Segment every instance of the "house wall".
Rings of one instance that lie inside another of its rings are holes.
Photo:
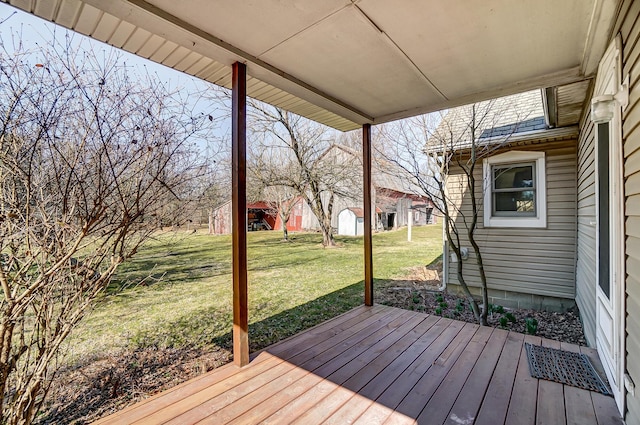
[[[555,309],[566,308],[573,304],[575,293],[576,219],[576,185],[577,140],[518,147],[517,150],[544,150],[546,154],[547,208],[547,228],[484,228],[481,203],[476,238],[480,246],[490,289],[493,294],[501,292],[505,294],[503,305],[510,306],[508,300],[512,293],[529,295],[532,306],[546,304],[544,297],[556,297],[567,301],[551,307]],[[447,178],[447,188],[451,197],[467,216],[471,210],[468,194],[462,192],[460,182],[464,180],[460,170],[453,169]],[[462,247],[469,247],[469,259],[464,260],[464,273],[466,281],[474,286],[480,286],[479,274],[475,265],[475,256],[466,238],[462,235]],[[476,168],[476,199],[482,199],[482,164]],[[449,263],[449,284],[457,284],[456,263]],[[526,301],[521,296],[513,298],[520,307],[526,306]]]
[[[630,97],[628,106],[623,113],[623,127],[622,132],[624,156],[625,233],[626,275],[626,361],[627,373],[636,386],[635,396],[628,393],[626,399],[627,411],[625,417],[626,425],[640,425],[640,21],[640,2],[628,0],[623,2],[617,25],[620,29],[623,45],[623,76],[628,74],[630,78]]]
[[[596,202],[595,195],[595,145],[594,126],[589,117],[589,111],[585,111],[582,118],[580,136],[578,146],[578,174],[577,207],[578,219],[576,277],[576,303],[580,311],[585,336],[590,346],[595,346],[596,316],[596,213],[595,206]]]

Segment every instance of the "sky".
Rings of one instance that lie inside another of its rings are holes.
[[[212,88],[212,84],[203,81],[191,76],[119,49],[113,47],[80,34],[71,32],[73,36],[73,40],[84,48],[96,51],[118,51],[122,62],[132,67],[132,71],[141,75],[149,74],[154,75],[166,86],[170,89],[183,89],[190,93],[200,93]],[[20,40],[28,49],[44,43],[51,43],[54,37],[60,37],[68,30],[30,14],[22,11],[4,3],[0,2],[0,36],[3,42],[10,44],[16,35],[20,33]],[[220,125],[215,135],[219,139],[230,140],[230,119],[227,119],[225,105],[217,104],[209,99],[198,99],[190,96],[189,101],[193,103],[193,110],[219,118]]]

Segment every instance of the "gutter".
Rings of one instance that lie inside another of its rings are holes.
[[[513,134],[507,138],[503,136],[499,136],[483,139],[476,141],[476,146],[479,147],[495,146],[497,148],[512,147],[518,145],[526,145],[543,143],[573,139],[578,137],[579,129],[578,125],[554,128],[517,133]],[[469,141],[447,149],[453,152],[460,153],[469,150],[472,145]],[[425,154],[442,154],[443,150],[441,146],[425,150]]]

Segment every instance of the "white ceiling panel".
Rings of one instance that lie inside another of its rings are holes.
[[[439,94],[430,88],[428,83],[385,38],[355,7],[346,8],[284,42],[259,58],[304,81],[318,81],[315,87],[344,101],[372,116],[386,115],[403,108],[414,108],[426,101],[441,100]]]
[[[199,28],[216,37],[220,38],[255,56],[259,55],[344,7],[351,4],[351,0],[251,0],[247,1],[229,0],[189,0],[189,7],[185,7],[185,2],[172,0],[148,0],[150,4]]]
[[[593,6],[592,1],[572,0],[427,1],[419,0],[405,0],[399,8],[395,2],[383,0],[361,0],[358,5],[381,29],[389,35],[441,92],[449,99],[453,99],[527,81],[536,77],[580,66]]]

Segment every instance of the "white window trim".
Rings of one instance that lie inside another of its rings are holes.
[[[483,186],[484,200],[484,227],[515,227],[544,228],[547,224],[545,152],[511,151],[490,157],[483,160],[483,170],[484,182]],[[536,166],[535,177],[536,175],[536,216],[522,217],[500,217],[492,216],[492,176],[491,170],[493,165],[498,165],[519,162],[535,162]]]

